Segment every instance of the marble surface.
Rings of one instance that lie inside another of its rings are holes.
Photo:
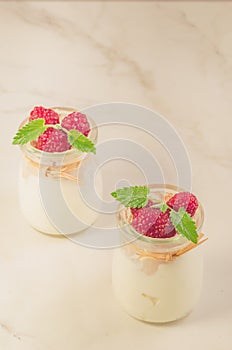
[[[232,342],[231,326],[232,322],[231,237],[231,189],[229,185],[231,180],[232,44],[232,4],[228,2],[109,2],[1,1],[0,6],[0,59],[1,75],[0,79],[1,151],[1,179],[0,294],[0,348],[6,350],[90,350],[128,348],[141,349],[192,349],[229,350]],[[161,113],[178,131],[188,150],[192,166],[193,190],[200,198],[205,208],[206,216],[204,229],[210,239],[204,247],[205,259],[204,289],[198,306],[189,317],[179,322],[163,326],[148,325],[132,319],[123,312],[114,299],[111,287],[111,268],[112,250],[97,250],[84,248],[64,239],[56,239],[40,234],[29,227],[20,213],[17,195],[17,185],[18,171],[21,155],[19,150],[11,145],[11,140],[19,123],[34,105],[59,105],[84,107],[111,101],[123,101],[145,106]]]

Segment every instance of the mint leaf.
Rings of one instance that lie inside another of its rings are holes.
[[[165,202],[155,202],[154,200],[154,205],[153,203],[150,207],[149,205],[149,208],[153,208],[160,209],[160,211],[164,213],[169,208],[166,204]]]
[[[171,211],[170,216],[172,223],[177,231],[184,236],[189,240],[196,244],[198,241],[198,236],[196,226],[194,221],[184,208],[180,208],[178,211],[172,210]]]
[[[20,129],[18,131],[13,139],[13,140],[12,144],[16,145],[17,144],[23,145],[38,138],[38,137],[49,127],[45,125],[45,120],[41,118],[39,118],[28,123]]]
[[[145,186],[135,186],[133,187],[125,187],[121,189],[116,190],[116,191],[111,193],[112,196],[126,207],[136,208],[140,208],[146,206],[148,202],[149,187]]]
[[[68,140],[72,147],[76,148],[81,151],[84,152],[92,152],[95,154],[96,154],[96,150],[95,146],[92,142],[91,140],[86,137],[81,133],[76,130],[72,129],[74,130],[70,130],[68,134]]]
[[[170,207],[164,202],[162,202],[159,207],[162,213],[166,212],[166,210]]]

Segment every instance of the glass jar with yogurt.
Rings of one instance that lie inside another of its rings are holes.
[[[85,229],[94,223],[97,217],[97,210],[85,200],[85,195],[89,196],[94,192],[94,173],[96,166],[95,155],[83,153],[73,148],[64,152],[44,152],[36,148],[30,143],[21,146],[23,157],[20,169],[19,180],[19,193],[20,207],[25,217],[31,226],[40,231],[47,234],[60,235],[67,235],[76,233]],[[97,140],[97,127],[92,119],[88,117],[91,129],[88,138],[95,144]],[[62,118],[75,110],[67,108],[53,108]],[[26,119],[20,127],[27,123]]]
[[[137,319],[148,322],[161,323],[177,320],[189,314],[196,304],[200,296],[202,284],[203,270],[203,264],[201,248],[189,241],[184,237],[178,234],[173,237],[164,239],[147,237],[137,233],[128,222],[128,214],[127,209],[120,207],[117,217],[118,226],[121,233],[122,244],[120,248],[115,249],[112,271],[112,279],[113,287],[116,297],[127,313]],[[159,197],[161,201],[179,191],[176,187],[169,185],[164,186],[160,185],[149,186],[151,195]],[[200,233],[203,223],[204,216],[202,207],[200,204],[193,218],[195,220],[199,237],[198,245],[204,241],[203,237]]]

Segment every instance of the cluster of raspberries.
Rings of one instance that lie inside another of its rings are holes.
[[[167,238],[175,236],[177,232],[176,231],[171,221],[170,216],[170,208],[163,212],[158,208],[154,208],[150,207],[154,204],[150,199],[146,207],[140,208],[131,208],[132,220],[131,225],[141,234],[154,238]],[[188,192],[179,192],[172,197],[167,201],[167,205],[176,211],[183,207],[192,217],[194,215],[198,207],[198,202],[196,196]]]
[[[71,145],[69,144],[67,135],[64,131],[50,127],[42,134],[41,134],[35,144],[35,147],[40,150],[48,152],[63,152],[71,149]],[[67,115],[61,122],[61,126],[69,131],[74,129],[82,133],[83,135],[88,136],[90,130],[90,126],[88,121],[86,115],[79,112],[74,112]],[[45,120],[45,124],[55,125],[60,123],[59,115],[55,111],[51,109],[47,109],[41,106],[33,109],[30,114],[29,121],[36,120],[34,119],[42,118]]]

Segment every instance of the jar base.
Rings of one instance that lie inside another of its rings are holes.
[[[186,318],[191,314],[193,310],[191,310],[186,313],[182,316],[179,317],[175,319],[171,319],[166,321],[161,321],[145,320],[141,318],[135,316],[129,313],[124,309],[124,313],[125,311],[129,316],[138,321],[142,322],[146,324],[148,324],[156,326],[162,326],[174,324],[180,322]]]
[[[75,236],[76,234],[84,232],[86,230],[93,225],[96,220],[91,224],[91,225],[78,231],[70,233],[64,233],[54,232],[42,230],[42,229],[35,226],[31,224],[30,225],[33,229],[40,233],[44,235],[49,236],[56,238],[65,238]]]

